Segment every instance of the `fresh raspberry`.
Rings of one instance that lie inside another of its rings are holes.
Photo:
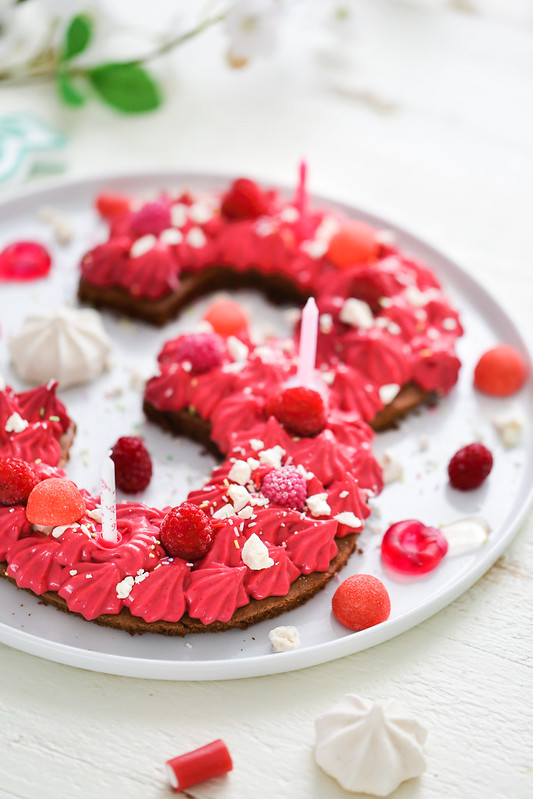
[[[138,238],[151,234],[158,236],[162,231],[171,227],[171,216],[169,206],[161,202],[154,202],[146,204],[132,215],[130,222],[130,231],[132,236]]]
[[[347,220],[333,236],[330,241],[327,253],[327,257],[340,269],[356,266],[363,266],[376,261],[380,250],[380,245],[376,238],[375,230],[362,220]]]
[[[6,457],[8,458],[0,458],[0,505],[12,505],[20,503],[26,503],[29,495],[39,481],[38,477],[27,462],[19,459]]]
[[[326,409],[323,399],[317,391],[304,387],[293,387],[286,389],[279,394],[269,398],[264,406],[268,416],[272,415],[291,432],[299,436],[316,436],[326,425]]]
[[[332,609],[335,616],[340,623],[352,630],[360,631],[376,625],[388,619],[391,607],[389,595],[383,583],[376,577],[364,574],[357,574],[346,579],[336,590],[332,599]]]
[[[142,440],[136,436],[120,437],[110,452],[115,465],[115,479],[117,487],[125,493],[137,493],[145,489],[150,482],[152,474],[152,464],[150,455]]]
[[[513,348],[507,345],[498,345],[483,354],[475,367],[474,376],[474,386],[479,390],[492,396],[505,397],[517,392],[522,386],[526,377],[526,365],[521,355]]]
[[[258,185],[253,181],[245,178],[240,178],[235,181],[222,199],[221,212],[224,217],[229,220],[255,219],[264,214],[267,213],[269,205],[269,194],[262,191]]]
[[[493,462],[493,458],[491,453],[485,446],[480,443],[473,443],[457,451],[450,461],[448,467],[448,472],[451,484],[455,488],[462,490],[471,490],[480,486],[489,474],[492,468]]]
[[[126,195],[112,192],[102,192],[97,197],[95,203],[96,208],[101,217],[107,220],[113,219],[130,211],[132,198]]]
[[[234,335],[238,335],[248,328],[249,324],[249,320],[247,315],[243,308],[237,303],[229,299],[222,299],[216,301],[211,304],[204,315],[204,320],[210,324],[215,332],[222,336],[227,337]]]
[[[20,241],[7,246],[0,254],[0,281],[15,281],[24,282],[42,278],[49,274],[51,266],[51,258],[47,250],[40,243],[29,241]]]
[[[287,466],[276,469],[273,469],[267,473],[263,480],[261,490],[265,497],[279,505],[297,510],[304,510],[307,493],[307,488],[305,479],[295,467],[291,466]]]
[[[182,336],[177,343],[175,353],[176,357],[179,362],[188,361],[191,365],[191,370],[192,374],[201,374],[212,370],[222,364],[224,356],[224,343],[220,336],[214,333],[204,332],[205,333],[190,334]]]
[[[202,558],[211,548],[214,538],[214,530],[208,517],[201,509],[191,503],[185,502],[179,506],[171,509],[162,521],[160,529],[160,542],[171,557],[179,557],[188,561],[193,561]]]
[[[27,504],[26,513],[27,520],[34,524],[50,527],[61,526],[76,523],[83,515],[86,508],[85,502],[80,492],[74,483],[67,479],[57,478],[48,478],[37,484],[30,493]]]

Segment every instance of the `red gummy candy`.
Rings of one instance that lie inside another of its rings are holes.
[[[229,751],[222,740],[218,739],[202,747],[167,761],[167,771],[170,783],[174,791],[184,791],[188,788],[199,783],[224,774],[232,770],[233,764]]]
[[[392,525],[386,532],[382,540],[381,551],[382,560],[388,567],[403,573],[413,575],[424,574],[434,569],[440,562],[449,548],[446,539],[438,529],[426,526],[416,520],[405,520]]]
[[[368,265],[376,260],[380,249],[380,245],[376,238],[375,230],[368,224],[360,220],[347,220],[333,236],[330,241],[327,253],[327,257],[339,268],[343,269],[348,267]]]
[[[376,625],[388,619],[391,607],[389,594],[381,581],[372,575],[360,574],[347,578],[337,589],[332,599],[332,609],[337,620],[345,626],[356,631],[360,631]]]
[[[476,366],[474,373],[474,384],[475,388],[489,395],[500,397],[508,396],[518,391],[525,381],[527,369],[522,357],[513,347],[506,345],[499,345],[483,353]]]
[[[96,208],[101,217],[107,220],[110,220],[129,212],[132,204],[132,198],[126,195],[110,192],[102,192],[97,197],[95,202]]]
[[[35,485],[29,496],[26,511],[26,518],[33,524],[51,527],[61,526],[77,522],[84,514],[86,507],[85,502],[77,487],[70,480],[58,478],[49,478]]]
[[[28,241],[20,241],[9,246],[0,253],[0,281],[18,281],[22,282],[36,280],[44,277],[49,273],[51,266],[51,258],[47,250],[39,243]]]
[[[204,319],[209,323],[215,332],[222,336],[226,337],[238,335],[248,328],[249,322],[248,316],[242,307],[237,303],[229,299],[222,299],[216,301],[211,304],[204,315]]]

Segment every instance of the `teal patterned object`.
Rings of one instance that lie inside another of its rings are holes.
[[[65,168],[65,155],[67,140],[65,136],[50,126],[30,114],[16,114],[18,115],[0,116],[0,184],[12,184],[21,182],[31,176],[40,173],[58,172]]]

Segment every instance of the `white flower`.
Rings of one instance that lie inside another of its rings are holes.
[[[49,40],[50,32],[50,19],[38,0],[28,0],[20,4],[15,4],[14,0],[0,0],[0,71],[6,71],[15,70],[30,62],[43,51]]]
[[[229,11],[225,20],[225,26],[229,41],[229,48],[232,59],[247,61],[253,57],[270,55],[276,47],[281,17],[281,3],[277,0],[238,0]]]

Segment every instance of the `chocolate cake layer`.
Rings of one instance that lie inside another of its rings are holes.
[[[287,278],[281,274],[266,274],[257,269],[251,268],[244,273],[226,265],[208,266],[197,273],[183,273],[178,289],[156,300],[133,296],[121,287],[103,287],[94,285],[82,279],[79,284],[78,297],[80,301],[100,308],[107,308],[144,321],[157,326],[163,326],[175,317],[195,299],[220,290],[233,291],[241,289],[254,289],[266,296],[272,303],[280,305],[291,303],[302,304],[311,295],[299,289]]]
[[[260,600],[250,599],[249,604],[236,610],[229,622],[221,622],[217,621],[207,625],[185,614],[179,622],[156,621],[148,623],[141,618],[133,615],[125,607],[116,615],[107,614],[102,615],[93,620],[97,624],[123,630],[131,634],[150,632],[171,636],[183,636],[188,633],[211,632],[221,632],[236,628],[244,629],[263,620],[272,618],[300,606],[305,603],[319,591],[323,589],[336,572],[345,566],[356,545],[357,533],[335,539],[339,551],[326,572],[314,572],[308,575],[302,575],[293,582],[287,595],[279,597],[273,596]],[[40,602],[53,606],[59,610],[70,613],[65,600],[55,592],[47,592],[39,596]],[[6,574],[7,563],[3,562],[0,566],[0,577],[4,577],[16,585],[15,581]],[[85,618],[78,613],[74,613],[81,618]]]

